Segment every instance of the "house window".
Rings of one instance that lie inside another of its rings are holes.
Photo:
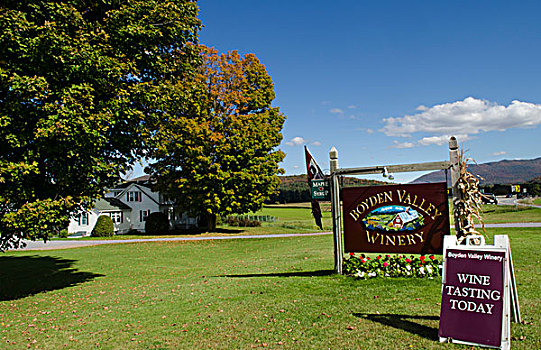
[[[136,191],[129,191],[131,192],[127,192],[127,201],[130,202],[140,202],[142,201],[142,197],[140,192]]]
[[[147,218],[150,213],[150,210],[140,210],[140,222],[145,222]]]
[[[122,212],[118,211],[119,212],[110,212],[109,215],[114,224],[119,224],[123,222],[123,217]]]
[[[88,213],[81,213],[79,216],[78,220],[78,224],[81,226],[86,226],[88,225],[89,217]]]

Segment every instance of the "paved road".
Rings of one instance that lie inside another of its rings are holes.
[[[41,250],[64,249],[81,247],[108,244],[132,243],[151,242],[178,241],[220,240],[231,239],[276,238],[293,237],[312,236],[331,235],[333,232],[318,232],[316,233],[294,234],[281,234],[259,235],[243,235],[221,236],[208,236],[186,237],[153,238],[143,239],[109,240],[87,240],[53,241],[49,241],[45,243],[42,241],[26,241],[27,246],[17,250]],[[518,228],[522,227],[526,228],[541,227],[541,221],[534,223],[511,223],[489,224],[485,224],[485,228]]]
[[[16,250],[40,250],[63,249],[98,245],[109,244],[132,243],[170,241],[189,241],[212,240],[241,239],[266,238],[279,238],[290,237],[313,236],[329,235],[333,232],[318,232],[316,233],[294,234],[280,234],[258,235],[242,235],[220,236],[208,236],[186,237],[175,237],[159,238],[137,239],[113,240],[80,240],[58,241],[56,240],[45,243],[42,241],[24,241],[28,244],[25,248],[21,248]]]
[[[541,208],[541,205],[529,204],[523,203],[519,203],[517,199],[515,198],[507,198],[503,196],[498,196],[498,205],[511,205],[526,206],[538,208]]]

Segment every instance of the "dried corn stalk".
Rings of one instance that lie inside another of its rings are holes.
[[[459,243],[465,240],[467,236],[474,235],[479,235],[479,232],[475,230],[474,223],[474,218],[481,224],[483,232],[486,234],[483,220],[481,214],[482,210],[481,207],[483,194],[479,190],[479,176],[472,174],[467,171],[468,161],[474,161],[470,158],[465,158],[464,152],[461,148],[458,155],[459,165],[459,177],[457,183],[457,187],[459,194],[458,198],[455,198],[453,202],[454,206],[453,212],[455,221],[458,223],[457,238]]]

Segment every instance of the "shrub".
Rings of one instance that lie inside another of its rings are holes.
[[[261,222],[256,220],[250,220],[249,218],[240,216],[228,216],[225,221],[229,226],[248,227],[257,227],[261,226]]]
[[[63,238],[67,238],[68,236],[68,231],[67,229],[63,229],[59,231],[58,236],[58,237]]]
[[[152,212],[147,218],[145,224],[145,233],[149,235],[154,235],[167,233],[169,230],[169,221],[167,217],[164,213],[160,212]]]
[[[114,226],[113,222],[109,216],[105,215],[100,215],[97,220],[95,225],[91,233],[91,236],[96,237],[109,237],[114,235]]]

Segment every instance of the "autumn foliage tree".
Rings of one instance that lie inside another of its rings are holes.
[[[169,106],[170,117],[158,132],[158,143],[151,156],[156,161],[146,169],[157,178],[159,190],[178,200],[177,205],[195,215],[201,215],[207,219],[207,229],[215,230],[217,215],[238,214],[258,210],[269,196],[277,191],[280,182],[276,174],[283,172],[278,166],[285,154],[276,148],[282,140],[281,130],[286,117],[270,104],[275,97],[273,83],[263,64],[252,53],[242,56],[235,51],[219,55],[216,50],[200,46],[203,63],[192,82],[194,86],[191,104],[181,105],[174,100]]]
[[[21,239],[46,239],[67,226],[69,215],[92,204],[92,199],[98,197],[137,159],[147,154],[156,126],[163,122],[162,100],[165,93],[174,85],[177,98],[186,98],[180,84],[200,63],[199,56],[191,42],[196,42],[200,25],[195,1],[172,0],[92,1],[75,0],[53,1],[7,0],[0,4],[0,250],[18,246]]]

